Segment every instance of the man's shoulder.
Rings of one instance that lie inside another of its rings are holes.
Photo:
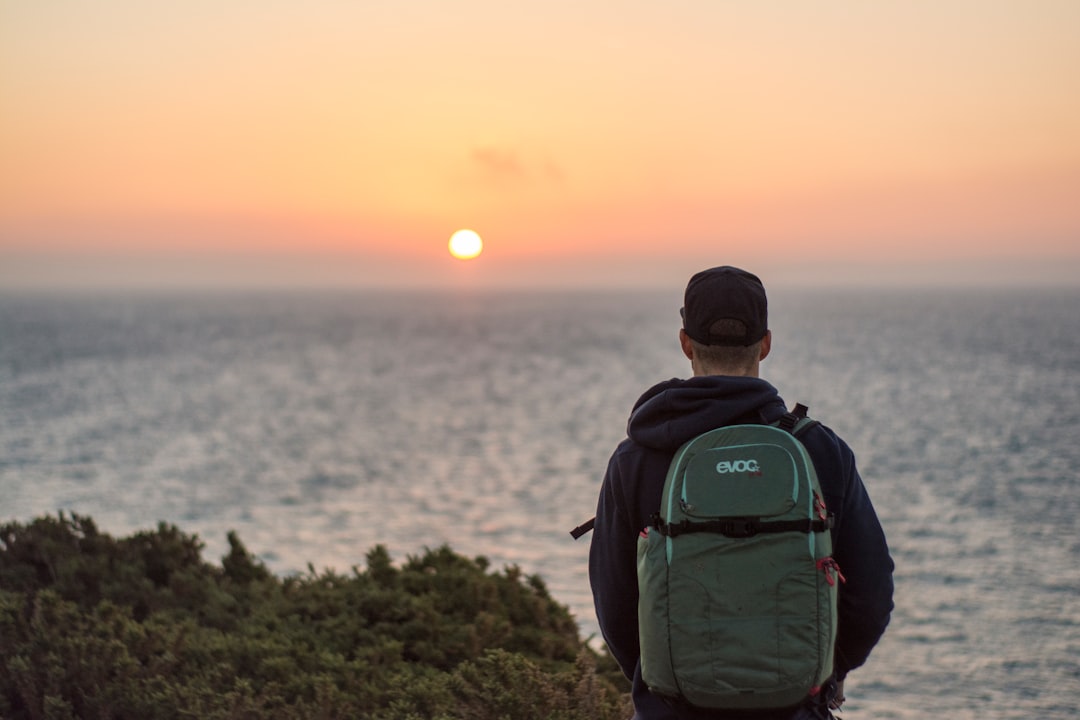
[[[857,480],[858,474],[854,452],[844,440],[828,425],[818,422],[799,437],[813,463],[822,488],[834,501],[847,495],[853,482]]]
[[[647,446],[629,438],[624,438],[615,448],[612,454],[612,461],[619,463],[638,463],[646,460],[653,461],[660,459],[670,460],[674,455],[674,450],[663,450]]]
[[[810,416],[815,422],[804,434],[800,435],[800,439],[813,456],[815,450],[840,455],[853,455],[851,448],[840,436],[835,430],[823,422]]]

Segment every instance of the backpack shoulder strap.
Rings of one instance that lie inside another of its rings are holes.
[[[783,415],[777,423],[779,428],[791,434],[797,438],[807,431],[820,424],[818,421],[810,419],[807,415],[808,407],[801,403],[796,403],[795,407],[791,410]]]
[[[593,530],[595,523],[595,517],[576,527],[570,531],[571,536],[576,540]]]

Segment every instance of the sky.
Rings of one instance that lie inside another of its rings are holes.
[[[780,282],[811,285],[1080,284],[1080,3],[1073,0],[806,1],[696,0],[550,0],[525,4],[508,0],[184,0],[0,0],[0,289],[93,287],[680,286],[701,267],[736,263]],[[459,228],[475,229],[484,239],[484,254],[467,262],[450,257],[446,241]]]

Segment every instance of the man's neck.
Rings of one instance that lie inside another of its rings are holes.
[[[694,377],[722,376],[733,377],[760,377],[759,372],[759,366],[756,365],[752,367],[736,368],[702,368],[694,367]]]

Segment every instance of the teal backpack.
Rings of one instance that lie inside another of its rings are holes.
[[[818,423],[806,418],[806,406],[798,405],[775,425],[735,425],[709,431],[687,442],[675,453],[665,482],[661,508],[638,538],[639,627],[642,677],[653,693],[701,708],[758,709],[795,706],[817,693],[832,672],[837,610],[837,579],[843,579],[831,554],[832,517],[827,514],[815,469],[798,436]]]

